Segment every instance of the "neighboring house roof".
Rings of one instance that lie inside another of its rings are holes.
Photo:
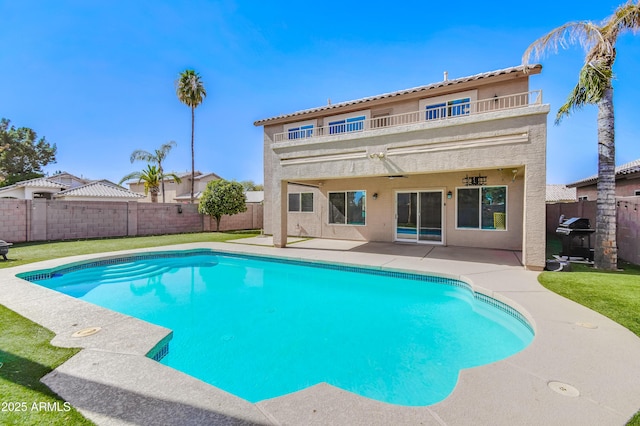
[[[69,185],[72,187],[79,186],[91,182],[91,180],[78,177],[67,172],[61,172],[48,177],[49,180]]]
[[[55,198],[70,197],[92,197],[100,199],[109,198],[128,198],[135,199],[144,198],[144,195],[130,191],[107,180],[102,180],[98,181],[94,181],[81,186],[65,190],[55,194]]]
[[[264,201],[264,191],[247,191],[245,192],[246,202],[249,203],[259,203]]]
[[[211,178],[211,180],[217,180],[222,178],[218,175],[214,173],[209,173],[205,174],[196,175],[194,180],[201,180],[207,178]],[[186,177],[190,177],[190,173],[189,175]]]
[[[561,184],[551,184],[546,186],[546,203],[576,202],[577,197],[577,192],[576,188],[569,188],[565,185]]]
[[[11,189],[22,188],[28,187],[31,188],[40,188],[61,189],[65,189],[69,187],[69,185],[64,184],[57,182],[52,181],[47,178],[42,177],[19,182],[2,188],[0,188],[0,191],[3,191]]]
[[[522,73],[527,72],[531,74],[538,74],[541,70],[542,66],[538,64],[527,66],[517,66],[478,74],[466,77],[443,81],[413,88],[401,90],[339,103],[326,105],[321,107],[303,110],[288,114],[282,115],[255,121],[254,126],[261,126],[275,121],[318,112],[341,108],[348,106],[360,104],[365,104],[373,101],[421,92],[425,92],[440,88],[502,75]]]
[[[625,175],[636,173],[640,172],[640,158],[631,162],[622,165],[615,168],[615,173],[617,179]],[[598,175],[596,174],[583,179],[566,185],[569,187],[580,187],[592,185],[597,183],[598,179]]]

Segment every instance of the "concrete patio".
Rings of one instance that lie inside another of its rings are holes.
[[[170,335],[171,331],[61,294],[14,277],[17,273],[97,258],[151,250],[135,250],[54,260],[0,270],[0,303],[55,332],[54,345],[86,348],[43,379],[48,386],[99,425],[139,424],[144,425],[290,424],[383,425],[541,425],[554,424],[587,425],[623,425],[640,407],[640,338],[603,316],[548,291],[537,283],[537,273],[524,270],[519,252],[424,245],[323,240],[292,240],[287,248],[279,249],[269,246],[269,237],[256,237],[229,243],[202,243],[158,248],[154,250],[208,248],[217,250],[321,261],[327,261],[440,274],[469,281],[475,289],[515,307],[530,320],[536,334],[531,346],[504,361],[462,371],[454,392],[442,402],[428,407],[401,407],[367,399],[323,383],[295,393],[253,404],[147,358],[146,354]],[[72,333],[89,327],[101,327],[101,331],[86,337],[72,337]]]

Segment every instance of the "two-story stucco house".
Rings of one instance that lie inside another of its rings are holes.
[[[369,241],[378,241],[521,250],[525,267],[542,270],[545,260],[546,126],[549,105],[543,104],[541,91],[529,90],[529,76],[540,73],[541,65],[526,68],[521,66],[448,80],[409,89],[310,109],[256,121],[255,126],[264,126],[265,209],[264,214],[265,233],[273,235],[275,246],[285,247],[288,235]]]

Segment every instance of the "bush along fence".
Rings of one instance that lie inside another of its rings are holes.
[[[149,203],[106,201],[21,200],[9,199],[0,199],[0,240],[16,243],[34,241],[61,240],[170,234],[210,231],[215,230],[215,221],[208,216],[198,213],[197,204]],[[255,229],[262,229],[263,208],[261,204],[247,203],[247,211],[236,215],[223,217],[220,224],[220,231]]]
[[[635,196],[631,197],[617,197],[617,235],[618,257],[631,263],[640,265],[640,225],[640,197]],[[547,204],[546,213],[546,232],[553,234],[558,225],[561,214],[566,218],[579,217],[588,218],[590,222],[591,227],[595,229],[596,219],[596,201],[583,201],[572,203],[565,203]],[[592,245],[596,238],[592,237]]]

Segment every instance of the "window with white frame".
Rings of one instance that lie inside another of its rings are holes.
[[[425,121],[435,120],[442,119],[449,117],[461,116],[470,114],[472,103],[477,100],[477,90],[470,90],[452,94],[423,99],[419,100],[419,107],[425,114]]]
[[[289,128],[287,131],[287,136],[289,140],[308,138],[313,137],[313,130],[314,126],[311,124],[297,127]]]
[[[365,225],[366,209],[366,191],[358,190],[360,191],[334,192],[328,192],[328,199],[329,207],[328,212],[328,223],[332,224]]]
[[[434,104],[427,105],[425,106],[426,112],[425,120],[433,120],[456,116],[467,115],[470,113],[470,98],[467,97]]]
[[[329,129],[329,134],[334,134],[350,132],[361,131],[364,129],[365,115],[362,116],[352,117],[339,120],[331,121],[328,123]]]
[[[457,189],[457,227],[461,229],[506,230],[507,208],[507,186],[483,186],[481,187],[466,187]]]
[[[288,200],[288,212],[313,212],[313,192],[304,192],[302,193],[289,193]]]

